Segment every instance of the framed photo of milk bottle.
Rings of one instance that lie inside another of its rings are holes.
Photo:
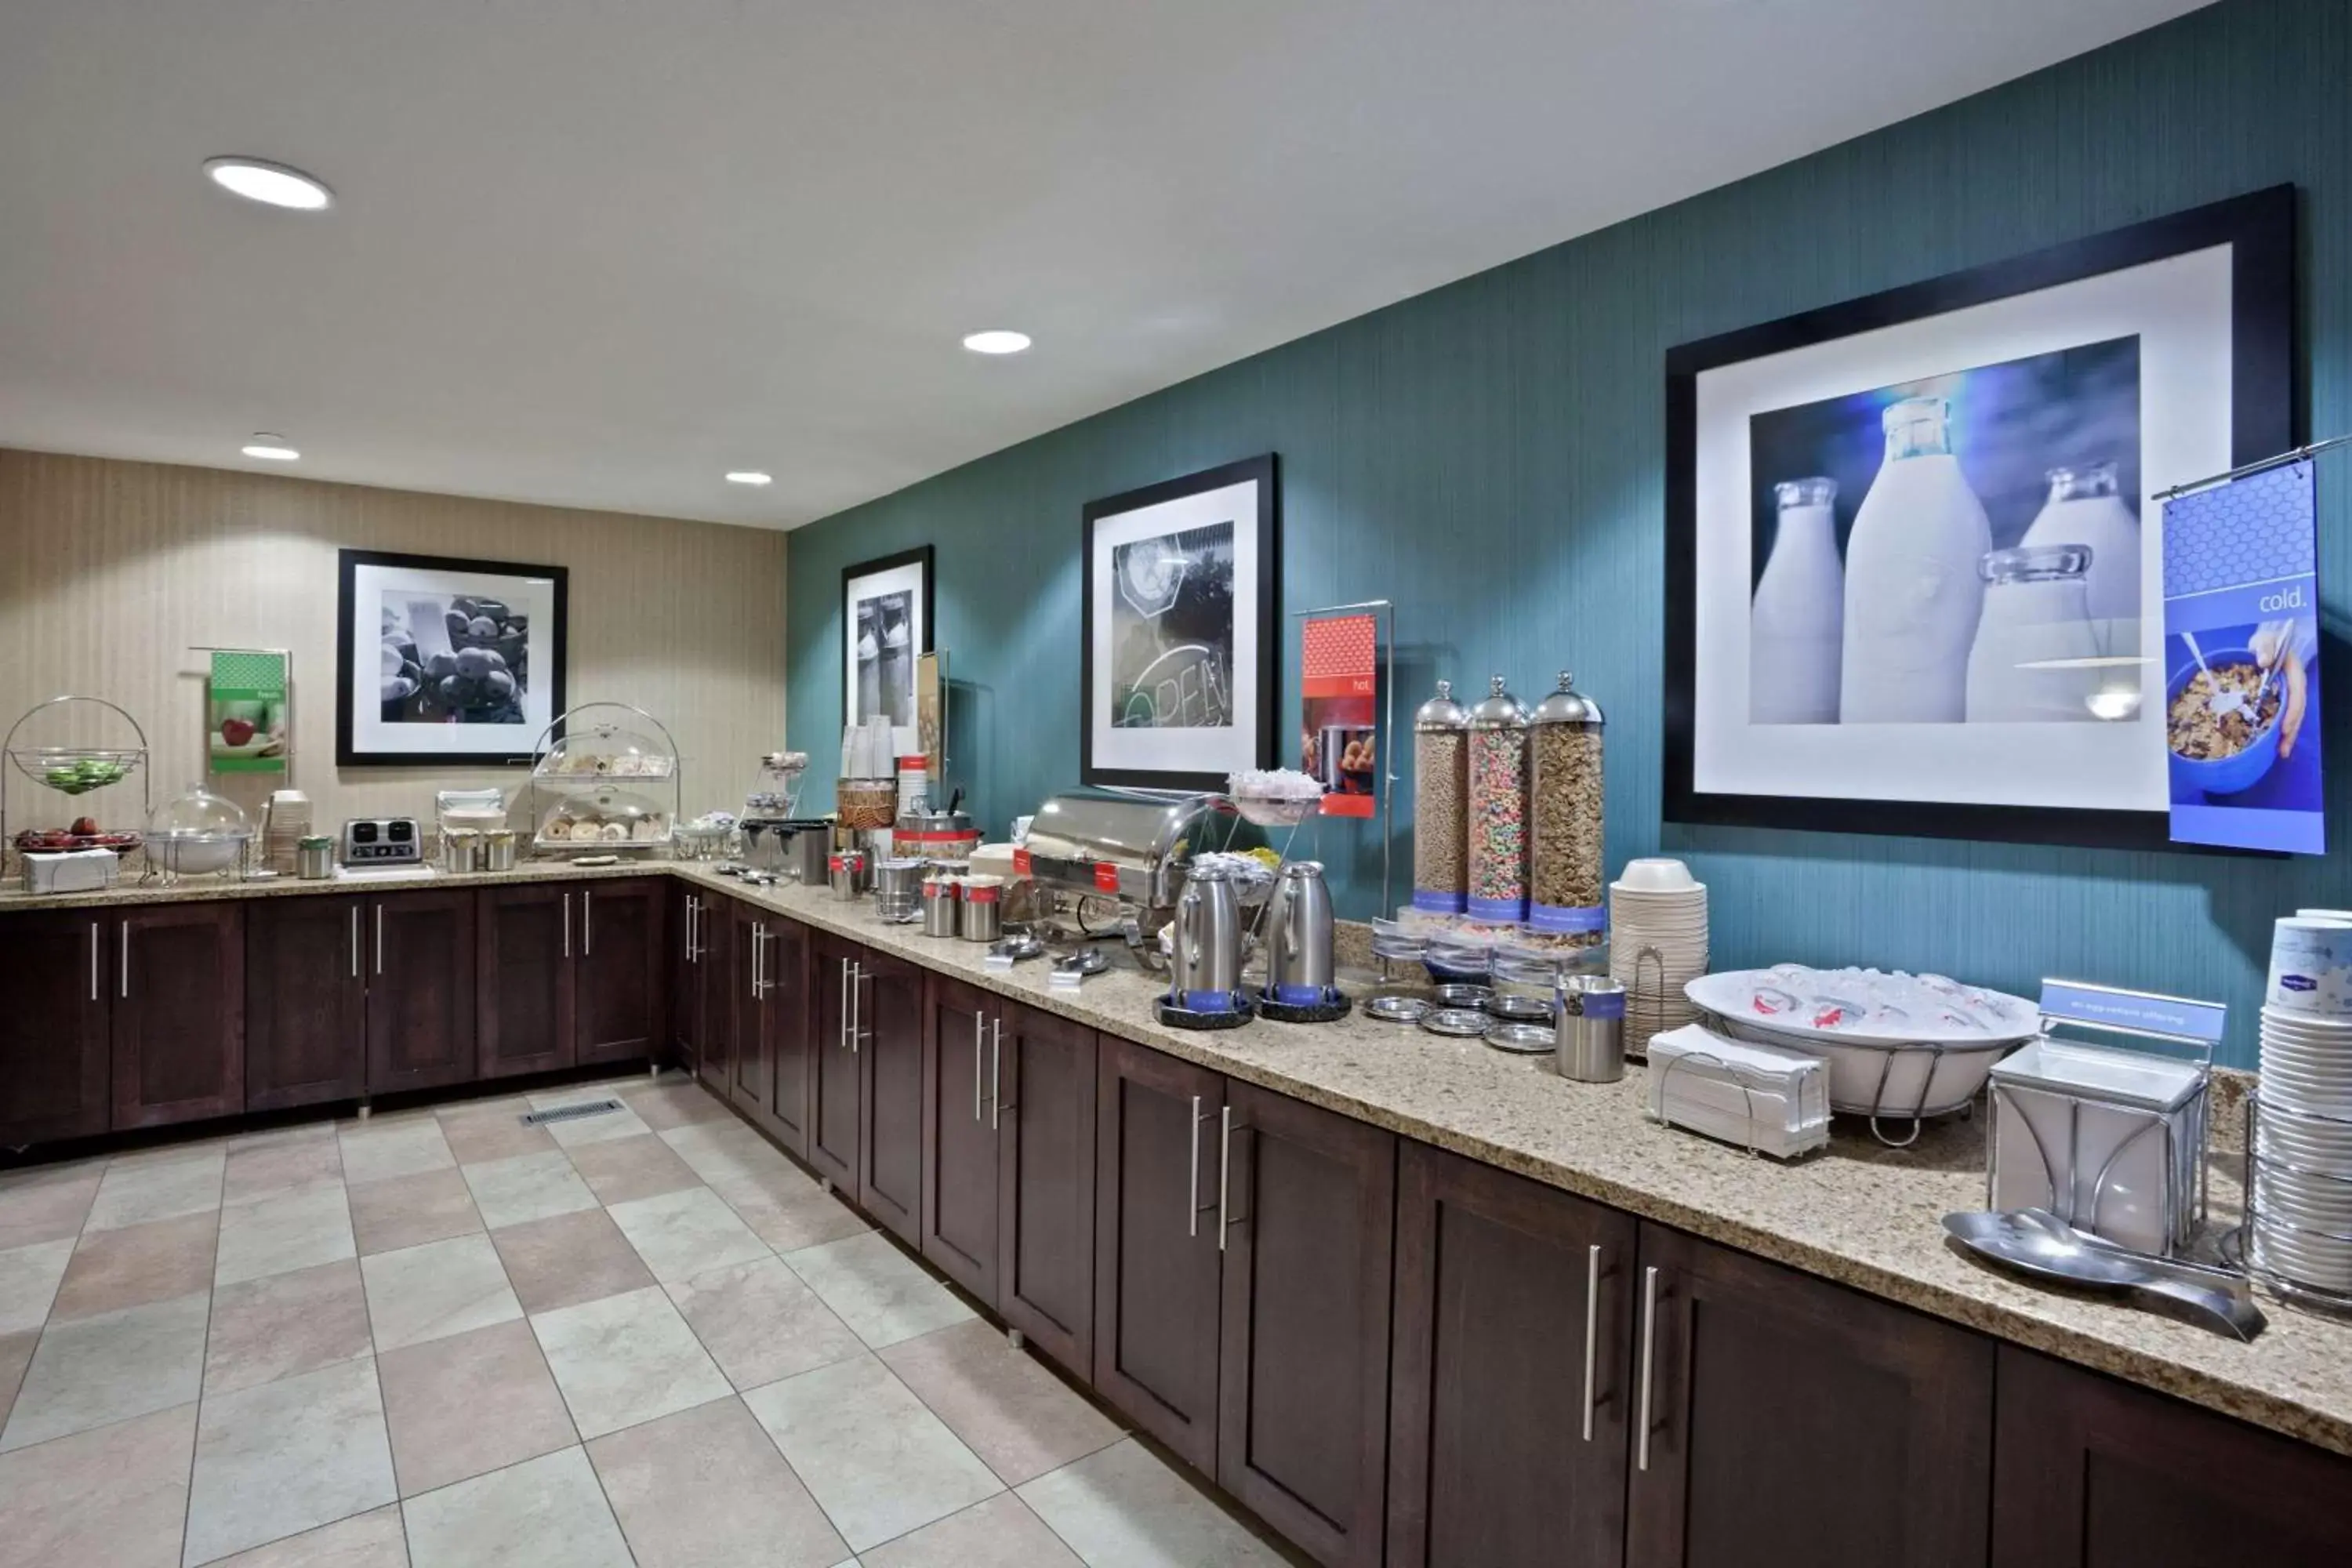
[[[2159,491],[2277,453],[2293,444],[2294,191],[2284,186],[1676,348],[1668,354],[1665,815],[1668,820],[2139,847],[2167,844],[2168,777]]]

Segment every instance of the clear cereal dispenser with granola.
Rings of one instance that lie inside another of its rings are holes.
[[[1570,939],[1570,945],[1583,946],[1600,942],[1605,932],[1602,763],[1604,719],[1599,704],[1573,688],[1573,676],[1563,670],[1556,689],[1537,706],[1530,720],[1528,927],[1537,933]]]
[[[1454,915],[1465,911],[1468,888],[1467,823],[1469,721],[1467,711],[1453,700],[1451,681],[1438,680],[1435,696],[1417,710],[1414,718],[1414,777],[1415,801],[1412,908],[1430,913]]]
[[[1503,675],[1491,679],[1489,697],[1471,709],[1468,715],[1468,783],[1467,911],[1476,921],[1517,923],[1527,918],[1528,857],[1527,825],[1529,722],[1525,710],[1507,691]]]

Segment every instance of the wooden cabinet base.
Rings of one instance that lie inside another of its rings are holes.
[[[115,989],[111,1008],[113,1130],[125,1131],[236,1114],[245,1110],[245,1000],[244,908],[236,902],[158,904],[125,910],[113,917],[117,939]]]
[[[12,976],[12,994],[0,1012],[0,1145],[16,1147],[105,1133],[111,1122],[110,1007],[114,971],[105,917],[69,910],[10,915],[0,921],[0,944]]]

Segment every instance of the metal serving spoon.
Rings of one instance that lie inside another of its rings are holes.
[[[2142,1305],[2162,1310],[2232,1338],[2251,1342],[2267,1324],[2244,1279],[2226,1271],[2179,1261],[2152,1258],[2078,1231],[2045,1210],[2030,1208],[2017,1211],[1964,1212],[1946,1215],[1942,1223],[1948,1235],[1969,1252],[2020,1273],[2083,1289],[2113,1292]]]

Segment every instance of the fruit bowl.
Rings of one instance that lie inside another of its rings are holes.
[[[23,853],[53,853],[104,847],[123,856],[136,851],[142,843],[142,836],[135,831],[100,831],[83,833],[61,829],[26,829],[14,837],[14,848]]]
[[[94,748],[11,748],[7,756],[20,773],[36,783],[69,795],[77,795],[122,781],[139,767],[146,755],[142,751]]]

